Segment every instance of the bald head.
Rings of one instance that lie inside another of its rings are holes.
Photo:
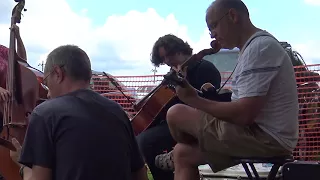
[[[209,30],[211,38],[215,38],[221,45],[224,48],[228,49],[241,46],[240,43],[241,39],[246,39],[246,32],[252,32],[256,30],[255,26],[251,23],[248,10],[245,4],[240,0],[215,0],[208,8],[206,14],[206,20],[207,26]]]
[[[240,0],[217,0],[213,2],[212,2],[210,6],[209,6],[207,10],[207,15],[210,11],[210,14],[213,10],[215,13],[216,14],[220,14],[220,12],[222,12],[224,13],[229,10],[232,9],[236,10],[237,12],[242,14],[246,16],[249,16],[249,12],[245,4]]]

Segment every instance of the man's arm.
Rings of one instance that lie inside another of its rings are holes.
[[[23,175],[22,173],[23,177],[23,180],[32,180],[32,169],[27,167],[24,167],[23,170]]]
[[[134,135],[133,132],[132,128],[131,127],[132,132],[131,143],[131,171],[132,169],[131,175],[133,180],[148,180],[147,173],[145,165],[145,163],[139,150],[139,148]]]
[[[32,113],[29,125],[26,134],[24,144],[23,144],[20,158],[19,163],[24,165],[30,168],[32,168],[31,173],[27,173],[28,169],[24,169],[24,173],[31,179],[42,180],[51,180],[52,174],[51,170],[53,162],[54,156],[54,147],[52,143],[52,139],[51,135],[50,128],[43,117],[36,114],[37,113]]]
[[[40,166],[36,167],[36,166],[31,169],[31,168],[25,166],[24,168],[23,166],[23,180],[34,180],[43,179],[48,180],[46,179],[51,179],[51,173],[51,169],[47,169],[47,172],[45,171],[41,168],[43,167],[37,168]],[[33,171],[40,171],[35,174],[43,174],[39,177],[40,176],[33,176]],[[49,172],[50,170],[50,173],[47,173]]]
[[[131,176],[133,180],[148,180],[147,173],[144,160],[143,159],[138,146],[134,133],[132,126],[128,117],[124,111],[123,109],[123,117],[127,119],[125,121],[129,131],[130,135],[131,153],[131,160],[130,158],[131,164]]]
[[[287,54],[279,48],[272,42],[264,42],[256,46],[252,51],[249,58],[244,62],[246,65],[240,74],[235,79],[235,84],[238,91],[238,100],[231,102],[220,102],[212,101],[197,97],[189,104],[194,107],[202,110],[218,118],[231,123],[242,125],[252,124],[260,111],[266,102],[266,94],[268,93],[270,85],[274,78],[278,73],[281,63],[282,65],[283,57]]]
[[[19,27],[16,25],[14,25],[13,28],[15,32],[17,43],[17,53],[19,57],[27,61],[27,56],[25,47],[21,37]]]
[[[148,180],[147,174],[147,170],[145,166],[143,167],[138,170],[134,172],[132,172],[132,180]]]
[[[193,100],[192,104],[189,104],[193,107],[201,110],[208,113],[217,118],[234,124],[243,125],[248,125],[253,123],[256,117],[263,106],[265,101],[265,96],[259,96],[255,97],[252,97],[242,98],[236,101],[230,102],[220,102],[208,100],[203,98],[199,97]]]

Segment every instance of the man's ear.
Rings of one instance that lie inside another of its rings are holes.
[[[58,84],[62,83],[62,81],[63,81],[65,77],[65,73],[62,68],[58,67],[54,67],[54,70],[56,74],[56,79]]]
[[[238,23],[240,14],[234,9],[233,8],[229,10],[228,17],[233,23]]]

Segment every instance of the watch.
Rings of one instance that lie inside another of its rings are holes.
[[[25,167],[23,164],[20,168],[19,173],[22,179],[23,179],[23,171]]]

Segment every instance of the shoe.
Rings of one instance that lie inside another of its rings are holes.
[[[156,156],[155,159],[155,166],[163,170],[172,171],[174,171],[173,153],[173,151],[168,152],[170,153],[161,154]]]

